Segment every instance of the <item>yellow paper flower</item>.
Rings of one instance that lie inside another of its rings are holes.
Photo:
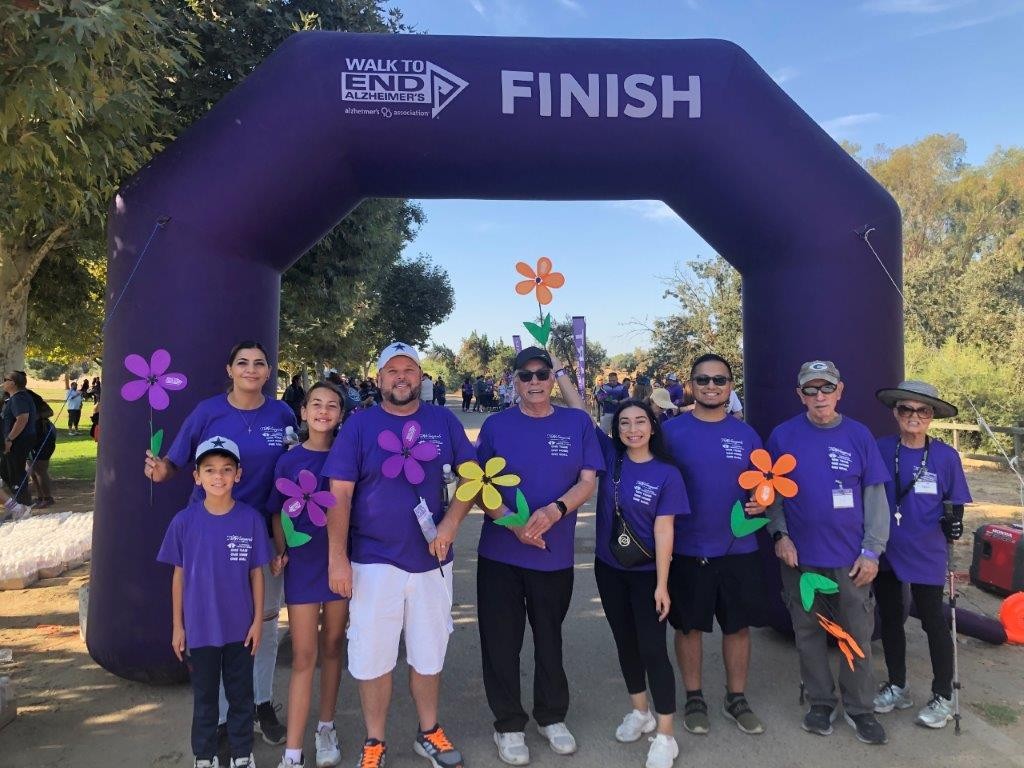
[[[521,478],[517,475],[512,474],[500,475],[507,463],[504,458],[496,456],[489,459],[482,469],[477,461],[467,461],[458,466],[457,470],[460,477],[468,481],[460,485],[456,492],[456,498],[462,501],[470,501],[481,493],[483,506],[489,510],[495,510],[501,505],[502,501],[500,494],[494,486],[514,487],[520,484]]]

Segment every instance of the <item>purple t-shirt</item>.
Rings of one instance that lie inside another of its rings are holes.
[[[746,503],[750,493],[740,488],[737,480],[741,472],[751,468],[749,459],[751,451],[763,447],[760,438],[750,426],[734,418],[726,418],[713,422],[698,420],[691,411],[669,421],[664,427],[665,442],[685,482],[691,514],[677,517],[675,521],[674,553],[707,558],[733,554],[744,554],[757,551],[757,536],[734,537],[731,530],[731,512],[735,502]]]
[[[522,479],[518,489],[522,491],[532,512],[553,502],[575,485],[582,469],[602,470],[606,467],[589,414],[576,409],[556,407],[551,415],[540,418],[528,417],[518,408],[511,408],[491,416],[484,422],[479,435],[477,454],[481,467],[492,456],[502,456],[508,464],[501,474],[516,474]],[[543,537],[549,550],[522,544],[511,531],[495,524],[489,516],[485,516],[478,549],[479,555],[503,563],[541,571],[560,570],[574,566],[574,534],[577,517],[575,510],[556,523]],[[515,512],[515,488],[499,487],[505,506]]]
[[[792,454],[797,462],[795,469],[786,476],[797,483],[799,491],[794,498],[782,500],[788,532],[796,548],[800,565],[827,568],[852,566],[859,555],[864,535],[863,488],[889,480],[889,473],[881,457],[875,439],[864,425],[845,415],[836,427],[822,428],[812,424],[806,413],[801,413],[774,428],[766,446],[773,460],[786,453]]]
[[[277,460],[285,451],[284,438],[286,426],[297,427],[294,414],[289,406],[282,401],[269,398],[256,410],[238,410],[228,402],[227,395],[218,395],[199,402],[185,420],[165,457],[180,469],[193,465],[196,448],[206,439],[218,435],[231,439],[238,445],[242,470],[242,476],[233,493],[235,499],[262,511],[274,477],[274,470]],[[199,501],[206,497],[201,487],[195,485],[189,502]]]
[[[191,503],[172,518],[157,556],[157,561],[184,568],[184,599],[183,610],[187,645],[191,648],[218,646],[244,641],[255,615],[249,572],[270,562],[272,551],[264,519],[253,507],[236,500],[231,510],[223,515],[210,514],[202,501]]]
[[[884,483],[891,513],[889,538],[883,559],[887,561],[901,582],[934,585],[944,585],[947,575],[947,544],[939,523],[944,513],[943,500],[964,505],[972,500],[958,453],[944,442],[931,437],[926,466],[916,483],[903,497],[900,506],[900,522],[896,522],[896,505],[895,482],[891,480]],[[900,481],[902,490],[906,490],[920,470],[925,449],[914,449],[901,446],[900,451]],[[877,441],[884,463],[893,470],[898,436],[886,436]]]
[[[620,401],[628,399],[629,395],[628,390],[623,384],[611,385],[606,383],[599,389],[600,401],[602,408],[602,413],[609,414],[614,413]]]
[[[682,517],[691,513],[682,476],[676,467],[656,459],[642,463],[635,463],[624,454],[619,487],[619,507],[624,518],[638,538],[651,553],[655,552],[654,525],[655,517],[668,515]],[[657,566],[654,562],[628,569],[623,568],[611,552],[610,547],[614,516],[614,490],[613,475],[618,457],[614,442],[600,429],[595,430],[603,453],[606,469],[601,475],[599,484],[596,517],[596,557],[609,566],[622,570],[639,571],[655,571]]]
[[[314,524],[306,507],[295,517],[291,519],[297,532],[305,533],[311,537],[309,541],[296,547],[288,547],[288,562],[283,573],[286,604],[300,604],[323,603],[343,598],[330,590],[328,579],[328,538],[326,526]],[[318,478],[317,490],[324,491],[329,490],[329,480],[321,476],[324,464],[328,455],[328,451],[314,451],[299,445],[279,457],[273,478],[287,478],[298,485],[300,470],[307,470]],[[270,515],[281,513],[286,497],[272,484],[265,511]]]
[[[416,412],[407,416],[393,415],[380,406],[349,416],[334,443],[322,470],[324,477],[355,482],[350,521],[350,559],[357,563],[387,563],[411,573],[422,573],[438,567],[438,560],[430,555],[427,544],[413,511],[421,497],[425,500],[436,524],[443,518],[443,464],[450,464],[454,470],[461,463],[475,458],[475,452],[456,416],[445,408],[421,402]],[[410,421],[416,421],[422,430],[417,443],[432,442],[438,446],[440,454],[434,459],[418,463],[425,472],[425,479],[418,485],[412,485],[402,471],[394,478],[387,478],[382,471],[383,462],[396,454],[379,447],[378,436],[386,429],[399,438],[404,434],[403,426]],[[452,559],[454,552],[450,552],[444,564]]]
[[[677,405],[682,405],[685,395],[683,386],[677,382],[669,383],[666,389],[672,402]]]

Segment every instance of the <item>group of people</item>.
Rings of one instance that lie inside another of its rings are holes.
[[[0,472],[4,487],[0,489],[0,501],[4,502],[0,514],[0,520],[8,518],[21,519],[28,517],[35,510],[43,510],[55,504],[48,467],[56,446],[56,431],[51,420],[54,416],[52,408],[39,394],[28,388],[25,371],[13,370],[4,373],[0,409],[0,435],[4,441]]]
[[[734,535],[729,518],[737,504],[748,518],[767,516],[810,706],[801,727],[828,736],[839,709],[863,743],[884,744],[887,736],[874,714],[912,706],[906,672],[901,585],[910,583],[927,634],[933,666],[932,694],[916,718],[923,725],[942,728],[951,717],[952,643],[941,609],[947,542],[963,534],[956,510],[971,500],[956,451],[926,435],[931,418],[956,413],[930,385],[911,381],[876,393],[896,419],[896,434],[876,441],[864,426],[836,410],[845,386],[835,364],[817,359],[801,366],[794,390],[804,410],[771,432],[768,453],[796,457],[786,475],[800,490],[765,507],[737,483],[762,441],[750,426],[728,415],[733,379],[729,362],[713,353],[696,359],[689,374],[695,407],[665,422],[645,400],[619,399],[605,428],[595,426],[565,368],[545,350],[533,346],[516,355],[513,383],[519,404],[487,418],[474,448],[454,413],[421,399],[422,370],[416,349],[398,342],[383,349],[377,362],[380,407],[357,411],[341,427],[344,395],[326,381],[306,392],[300,416],[309,426],[308,440],[286,452],[282,433],[296,421],[291,409],[262,395],[271,364],[259,343],[242,342],[227,359],[231,390],[198,404],[164,458],[146,454],[145,474],[158,483],[191,463],[196,486],[188,506],[173,520],[158,559],[172,565],[173,651],[191,661],[195,699],[192,741],[197,767],[217,766],[218,732],[228,740],[232,767],[252,765],[253,720],[266,741],[286,744],[279,768],[312,765],[302,749],[318,652],[321,658],[315,764],[337,765],[341,750],[333,719],[347,634],[347,668],[357,682],[367,736],[358,750],[360,768],[384,766],[393,673],[403,637],[418,722],[412,748],[437,768],[459,768],[464,759],[441,723],[438,694],[452,622],[454,544],[461,524],[475,504],[485,511],[477,552],[477,605],[483,681],[498,759],[513,766],[531,761],[525,728],[532,716],[541,739],[557,754],[573,754],[578,745],[567,723],[571,696],[563,660],[562,627],[573,594],[576,511],[597,491],[595,576],[629,699],[629,709],[613,735],[623,743],[651,734],[647,768],[670,768],[680,751],[674,732],[677,690],[665,634],[670,623],[685,692],[682,726],[693,735],[710,731],[708,698],[702,688],[702,641],[716,620],[722,630],[726,687],[720,709],[744,734],[760,734],[765,727],[744,694],[752,656],[750,627],[763,625],[766,598],[756,537]],[[798,580],[807,572],[834,579],[838,594],[817,596],[818,609],[844,628],[862,652],[840,667],[840,702],[828,662],[826,633],[800,602]],[[281,597],[288,605],[294,655],[285,728],[274,715],[272,684]],[[880,603],[888,678],[878,691],[870,669],[874,599]],[[521,692],[520,656],[527,621],[534,637],[533,702],[528,715]],[[569,408],[552,404],[555,382]]]
[[[462,398],[462,412],[494,412],[510,407],[517,402],[517,396],[512,381],[513,371],[507,371],[499,377],[479,375],[474,378],[468,375],[464,378],[460,391]]]

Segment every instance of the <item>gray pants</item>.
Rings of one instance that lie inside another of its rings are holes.
[[[783,599],[791,615],[799,658],[801,675],[810,704],[835,707],[837,703],[834,680],[829,661],[828,635],[819,623],[815,611],[839,624],[853,637],[865,655],[864,660],[854,655],[854,667],[852,671],[841,653],[839,663],[839,684],[844,710],[851,716],[872,712],[875,688],[871,662],[871,636],[873,632],[875,602],[870,586],[856,587],[848,575],[850,568],[813,569],[838,582],[839,594],[829,596],[818,594],[810,612],[804,611],[800,598],[799,585],[800,571],[780,564],[783,589]],[[822,606],[826,599],[831,609],[831,615]]]

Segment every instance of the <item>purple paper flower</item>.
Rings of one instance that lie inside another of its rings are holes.
[[[327,520],[324,509],[334,506],[336,499],[329,491],[317,491],[318,479],[310,470],[302,469],[298,475],[298,484],[285,477],[278,478],[275,483],[276,489],[287,497],[282,509],[291,518],[297,517],[305,508],[312,523],[317,526],[322,527],[326,526]]]
[[[389,430],[382,430],[378,436],[378,445],[387,452],[394,454],[385,459],[382,465],[382,474],[388,478],[396,478],[403,470],[407,480],[414,485],[422,483],[425,478],[425,473],[419,462],[434,460],[439,454],[439,447],[432,441],[418,442],[422,429],[417,421],[411,419],[403,425],[401,439]]]
[[[156,410],[163,410],[168,407],[170,400],[165,390],[180,391],[187,386],[187,378],[183,373],[167,372],[171,360],[169,352],[164,349],[157,349],[153,353],[148,364],[144,358],[137,354],[129,354],[124,361],[125,369],[142,378],[125,383],[121,389],[121,396],[128,401],[136,401],[148,392],[150,407]]]

